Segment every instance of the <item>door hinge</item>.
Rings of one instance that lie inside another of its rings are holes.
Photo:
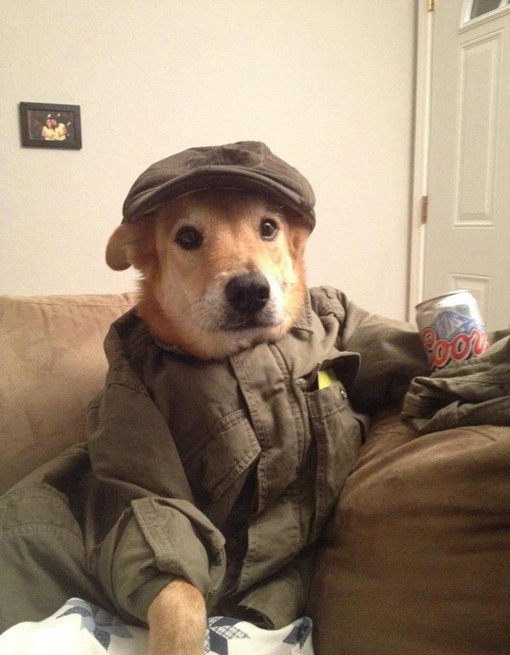
[[[436,0],[427,0],[427,7],[429,12],[431,12],[435,11],[436,4]]]
[[[423,195],[421,201],[421,220],[422,224],[423,224],[427,223],[428,219],[428,215],[429,199],[428,195]]]

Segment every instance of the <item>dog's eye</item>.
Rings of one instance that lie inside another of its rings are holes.
[[[267,218],[262,220],[260,227],[260,233],[263,239],[270,240],[274,239],[278,232],[278,226],[276,222],[272,219]]]
[[[176,243],[184,249],[187,250],[191,250],[199,248],[201,245],[203,240],[202,236],[199,231],[192,227],[182,227],[178,232],[175,239]]]

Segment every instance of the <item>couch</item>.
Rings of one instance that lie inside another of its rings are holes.
[[[394,414],[383,414],[375,420],[368,439],[345,486],[335,512],[320,542],[308,610],[315,624],[314,648],[319,655],[504,655],[510,654],[510,427],[485,426],[457,428],[419,437]],[[101,344],[110,323],[134,304],[135,294],[0,297],[0,448],[0,493],[64,448],[83,439],[86,404],[101,387],[107,366]]]

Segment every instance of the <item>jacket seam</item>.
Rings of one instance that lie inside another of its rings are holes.
[[[7,528],[3,528],[0,534],[0,541],[6,538],[13,537],[20,537],[31,534],[46,533],[55,535],[58,534],[65,534],[73,538],[77,542],[83,546],[83,541],[81,536],[69,528],[63,526],[53,525],[41,522],[32,521],[30,522],[25,522],[21,525],[18,525]]]
[[[291,373],[287,362],[283,354],[276,343],[274,346],[274,353],[275,359],[283,376],[288,400],[291,411],[296,427],[296,432],[298,436],[297,469],[296,473],[298,473],[303,463],[305,453],[307,449],[307,445],[311,442],[311,437],[306,408],[306,400],[303,396],[302,400],[298,395],[301,390],[298,384],[292,381]]]

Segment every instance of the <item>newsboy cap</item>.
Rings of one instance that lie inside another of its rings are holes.
[[[209,190],[231,190],[250,191],[262,193],[300,213],[312,230],[315,224],[314,206],[315,197],[311,186],[305,177],[294,168],[273,154],[264,143],[253,141],[245,141],[225,145],[190,148],[153,164],[135,181],[124,202],[123,209],[123,222],[133,222],[152,213],[168,201],[195,192]]]

